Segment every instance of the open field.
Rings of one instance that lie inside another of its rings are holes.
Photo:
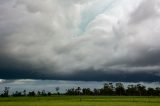
[[[50,97],[14,97],[4,98],[0,98],[0,106],[160,106],[160,97],[137,97],[117,96],[52,96]]]

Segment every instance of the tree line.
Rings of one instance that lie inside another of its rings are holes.
[[[5,87],[3,92],[4,93],[0,94],[1,97],[7,97],[12,96],[16,97],[21,96],[44,96],[61,95],[85,95],[102,96],[100,95],[107,96],[160,96],[160,87],[152,88],[151,87],[147,88],[147,87],[141,84],[133,85],[129,85],[126,87],[125,88],[123,83],[115,83],[117,84],[109,83],[105,83],[102,88],[99,89],[95,88],[94,89],[88,88],[83,88],[79,87],[75,88],[66,89],[66,91],[65,93],[61,93],[59,92],[60,88],[61,87],[57,87],[55,88],[56,92],[54,93],[50,92],[46,92],[45,90],[34,92],[36,91],[32,91],[28,92],[25,90],[21,92],[20,91],[16,91],[11,94],[9,93],[10,89],[10,87]]]

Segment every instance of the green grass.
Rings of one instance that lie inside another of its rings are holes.
[[[0,98],[0,106],[160,106],[160,97],[139,97],[115,96],[81,96],[54,96],[50,97],[14,97],[4,98]],[[81,101],[80,99],[81,97]]]

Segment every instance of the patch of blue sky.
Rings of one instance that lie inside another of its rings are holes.
[[[84,10],[86,11],[82,12],[81,17],[82,15],[81,20],[81,22],[79,26],[79,30],[78,35],[82,35],[86,30],[86,29],[89,24],[90,23],[99,15],[105,13],[106,13],[106,12],[111,10],[113,6],[118,0],[101,0],[101,1],[97,3],[97,2],[91,6],[90,6],[88,10]]]

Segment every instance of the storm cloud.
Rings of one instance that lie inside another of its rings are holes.
[[[72,80],[103,80],[126,81],[160,81],[160,30],[160,0],[90,0],[17,0],[1,0],[0,5],[0,79],[29,79],[49,79]]]

